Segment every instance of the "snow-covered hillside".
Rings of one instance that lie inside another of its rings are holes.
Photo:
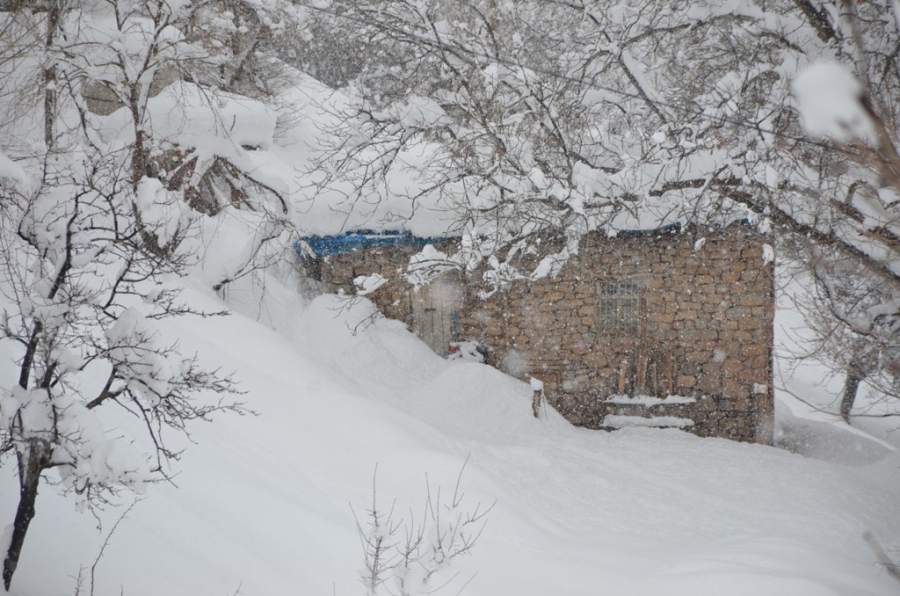
[[[399,517],[421,515],[428,487],[446,503],[462,469],[463,510],[493,506],[483,533],[470,554],[456,559],[444,578],[455,577],[443,592],[471,595],[693,594],[819,595],[896,593],[897,585],[878,567],[862,535],[872,530],[888,548],[900,547],[900,456],[894,454],[870,464],[840,465],[763,446],[697,438],[684,432],[634,429],[608,433],[572,428],[551,411],[540,421],[530,415],[530,387],[481,364],[443,361],[396,322],[369,318],[371,308],[364,300],[351,308],[335,296],[318,297],[303,309],[301,297],[271,284],[267,307],[281,329],[280,335],[245,316],[181,320],[168,331],[178,335],[185,350],[199,349],[205,364],[234,371],[256,416],[222,416],[213,424],[196,426],[174,484],[155,484],[119,524],[98,561],[98,553],[124,508],[106,508],[101,532],[90,514],[75,511],[72,503],[44,486],[11,594],[35,596],[75,593],[80,568],[86,594],[94,562],[95,594],[155,595],[160,594],[363,594],[358,575],[365,564],[353,513],[363,522],[373,499],[373,475],[379,507]],[[1,514],[8,519],[15,506],[16,482],[11,468],[5,468],[0,491]],[[216,298],[194,290],[186,295],[195,307],[220,308]],[[109,426],[130,421],[105,419]]]

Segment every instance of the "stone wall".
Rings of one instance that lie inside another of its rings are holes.
[[[356,294],[357,289],[352,281],[358,277],[378,274],[391,281],[367,297],[373,301],[385,316],[412,325],[412,309],[411,300],[415,293],[413,287],[403,277],[412,256],[421,251],[421,247],[390,246],[386,247],[364,249],[325,257],[307,265],[308,272],[321,281],[325,292],[352,295]],[[451,245],[446,249],[453,250]]]
[[[743,225],[718,230],[686,233],[671,231],[623,235],[612,239],[596,234],[583,238],[579,252],[556,278],[518,284],[485,300],[477,298],[477,288],[470,288],[458,317],[458,338],[477,340],[489,347],[489,363],[526,381],[532,376],[543,381],[548,402],[574,424],[591,428],[607,428],[636,417],[660,419],[659,425],[684,426],[696,434],[767,443],[772,442],[772,355],[774,306],[772,265],[763,263],[763,239]],[[415,294],[401,276],[415,248],[389,247],[363,250],[325,258],[318,264],[325,290],[353,292],[352,281],[356,276],[377,273],[393,281],[369,296],[387,316],[412,324],[410,313]],[[631,294],[622,298],[603,294],[623,288]],[[617,328],[611,321],[625,315],[626,323]]]

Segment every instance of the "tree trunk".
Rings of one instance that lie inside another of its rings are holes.
[[[24,454],[19,453],[18,458],[20,485],[20,498],[14,522],[13,531],[3,566],[3,580],[5,588],[8,591],[17,566],[27,530],[35,514],[35,503],[42,471],[48,468],[51,460],[52,448],[49,441],[38,439],[29,441]]]
[[[840,407],[841,417],[849,424],[849,419],[855,400],[860,383],[864,380],[865,376],[857,367],[852,364],[847,370]]]
[[[132,158],[132,188],[136,191],[145,173],[145,169],[147,164],[145,147],[144,146],[144,135],[142,119],[142,113],[138,105],[138,83],[132,84],[130,110],[132,114],[135,137],[134,152]]]
[[[57,91],[57,68],[52,63],[45,67],[43,72],[44,94],[43,102],[44,106],[44,137],[46,149],[51,152],[54,142],[54,127]],[[49,51],[55,40],[55,35],[59,26],[62,14],[62,2],[51,2],[47,14],[47,29],[45,39],[45,48]]]

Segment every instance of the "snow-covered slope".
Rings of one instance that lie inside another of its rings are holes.
[[[635,429],[605,433],[573,428],[551,412],[541,421],[531,417],[529,387],[483,365],[442,361],[396,322],[370,318],[371,306],[363,300],[351,306],[330,295],[315,299],[298,315],[300,300],[284,292],[272,298],[279,334],[238,313],[227,318],[183,319],[172,325],[185,350],[198,350],[206,364],[234,371],[256,416],[222,416],[213,424],[196,425],[173,484],[152,485],[114,532],[94,571],[97,595],[227,595],[363,594],[358,578],[364,563],[353,512],[363,521],[372,503],[374,475],[379,507],[421,515],[427,487],[446,502],[462,469],[463,510],[495,504],[472,554],[460,557],[447,577],[459,574],[442,593],[473,595],[579,595],[601,593],[640,595],[786,595],[893,594],[899,587],[878,568],[862,534],[871,529],[888,548],[900,548],[900,457],[892,455],[869,465],[837,465],[768,447],[697,438],[683,432]],[[123,507],[100,511],[103,529],[45,484],[11,593],[31,596],[74,594],[80,566],[86,594],[94,561]],[[5,467],[0,485],[0,515],[9,520],[15,507],[16,484],[11,467]],[[216,298],[193,291],[186,296],[196,307],[220,308]],[[107,419],[106,424],[127,426],[131,421]]]

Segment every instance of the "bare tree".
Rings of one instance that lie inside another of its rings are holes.
[[[29,194],[14,190],[3,191],[3,260],[0,264],[0,289],[4,303],[0,340],[10,345],[18,359],[18,383],[5,394],[0,405],[2,453],[16,456],[21,494],[11,541],[4,563],[4,583],[9,588],[32,517],[43,472],[56,469],[65,486],[90,505],[121,486],[136,487],[157,475],[166,477],[166,464],[180,454],[168,446],[168,432],[186,432],[190,420],[207,419],[217,411],[244,411],[240,404],[222,397],[237,390],[229,377],[201,368],[194,357],[180,355],[177,345],[164,342],[154,322],[161,318],[197,313],[177,302],[176,292],[162,284],[161,276],[179,272],[180,258],[163,258],[147,248],[131,213],[129,182],[107,168],[118,166],[93,155],[84,172],[49,165],[41,187]],[[154,463],[148,468],[141,458],[127,457],[122,467],[111,464],[116,458],[102,457],[103,450],[126,450],[127,442],[93,432],[93,410],[110,406],[122,408],[142,422],[156,452]],[[106,381],[98,391],[86,395],[78,379],[98,367],[106,370]],[[199,392],[213,395],[212,400],[195,397]]]
[[[0,343],[14,356],[16,385],[0,393],[0,456],[15,458],[21,490],[10,543],[4,557],[3,580],[8,590],[22,553],[40,487],[51,473],[88,507],[103,503],[122,488],[138,489],[146,482],[168,478],[170,463],[181,455],[171,441],[172,433],[188,435],[191,420],[209,420],[216,412],[246,412],[233,396],[238,390],[229,376],[200,366],[195,356],[183,355],[176,342],[165,340],[156,322],[167,317],[223,315],[197,311],[179,302],[177,287],[165,280],[182,275],[187,264],[196,260],[191,241],[200,214],[190,207],[192,193],[202,194],[204,175],[195,157],[185,159],[193,173],[158,166],[197,147],[173,147],[167,139],[158,138],[148,117],[149,101],[164,83],[205,75],[228,61],[185,33],[219,7],[152,0],[107,0],[86,10],[82,4],[53,0],[38,5],[12,5],[13,12],[0,14],[2,25],[17,34],[2,37],[0,67],[20,81],[23,68],[38,68],[42,74],[40,109],[21,118],[38,117],[44,125],[29,146],[30,130],[19,122],[3,122],[22,143],[0,143],[5,160],[15,159],[23,175],[10,177],[0,171]],[[220,286],[256,267],[267,243],[284,235],[287,206],[277,193],[222,159],[207,179],[210,193],[216,192],[215,175],[228,181],[231,205],[273,214],[245,255]],[[151,458],[133,451],[131,437],[104,434],[96,413],[117,408],[136,419],[153,451]],[[99,88],[114,109],[123,109],[133,137],[124,140],[104,138],[92,98]],[[235,85],[242,75],[224,69],[218,73]],[[4,88],[4,99],[17,99],[16,88]],[[252,51],[242,48],[245,60]]]
[[[797,360],[814,359],[825,364],[833,376],[844,378],[838,400],[840,416],[849,424],[851,416],[878,417],[897,415],[889,409],[854,411],[860,387],[865,384],[872,390],[877,402],[891,401],[900,404],[900,311],[896,291],[888,281],[860,267],[855,260],[823,247],[801,242],[799,247],[786,242],[782,248],[796,260],[799,273],[809,282],[793,289],[791,294],[795,307],[802,314],[807,331],[798,346],[790,355]]]
[[[410,510],[408,517],[397,520],[394,503],[387,510],[378,504],[376,478],[373,474],[372,507],[366,512],[365,523],[356,518],[358,531],[365,558],[365,565],[360,577],[368,596],[374,596],[383,592],[398,596],[421,596],[435,593],[447,587],[458,575],[446,576],[455,559],[471,552],[482,533],[493,505],[484,509],[479,502],[472,510],[463,507],[464,496],[460,485],[465,467],[464,463],[449,501],[443,501],[440,487],[433,493],[426,476],[427,494],[420,519]]]
[[[844,44],[848,58],[842,65],[821,65],[837,76],[835,92],[849,96],[833,114],[819,114],[798,79],[796,91],[811,134],[821,136],[834,156],[822,163],[836,180],[845,180],[844,196],[829,197],[823,221],[828,233],[788,243],[794,257],[805,263],[812,285],[800,309],[815,335],[803,356],[811,355],[829,364],[834,372],[845,377],[840,399],[840,415],[849,423],[860,385],[867,384],[883,402],[900,400],[900,258],[900,212],[897,207],[900,190],[900,115],[895,99],[900,83],[900,74],[894,49],[900,37],[900,6],[875,3],[860,6],[852,0],[844,0],[831,8],[836,26],[820,30],[823,40]],[[854,415],[894,416],[890,409],[875,414],[858,412]],[[819,21],[830,23],[827,12],[823,10]]]
[[[789,85],[798,68],[821,58],[852,60],[868,70],[872,92],[867,104],[882,123],[893,122],[899,84],[894,49],[898,38],[890,1],[853,6],[867,26],[855,28],[842,3],[814,4],[784,0],[760,1],[741,6],[713,3],[624,1],[472,2],[466,3],[385,1],[347,2],[325,12],[321,22],[361,31],[356,41],[402,49],[403,61],[381,50],[353,82],[362,95],[334,136],[338,140],[320,166],[334,175],[334,186],[362,207],[391,194],[392,175],[417,179],[407,198],[414,204],[429,196],[455,214],[467,253],[461,261],[471,268],[493,256],[496,269],[514,270],[525,254],[555,251],[554,262],[564,262],[585,231],[645,226],[671,221],[712,224],[745,218],[767,233],[803,235],[820,244],[836,247],[879,275],[897,279],[891,264],[897,257],[896,211],[889,197],[855,190],[884,188],[869,168],[847,168],[849,154],[859,165],[878,157],[879,171],[890,181],[891,143],[834,145],[811,138],[802,131]],[[536,270],[520,272],[526,278],[554,268],[547,262]],[[861,209],[864,201],[878,203],[881,213]],[[564,246],[546,242],[546,234],[562,236]]]

